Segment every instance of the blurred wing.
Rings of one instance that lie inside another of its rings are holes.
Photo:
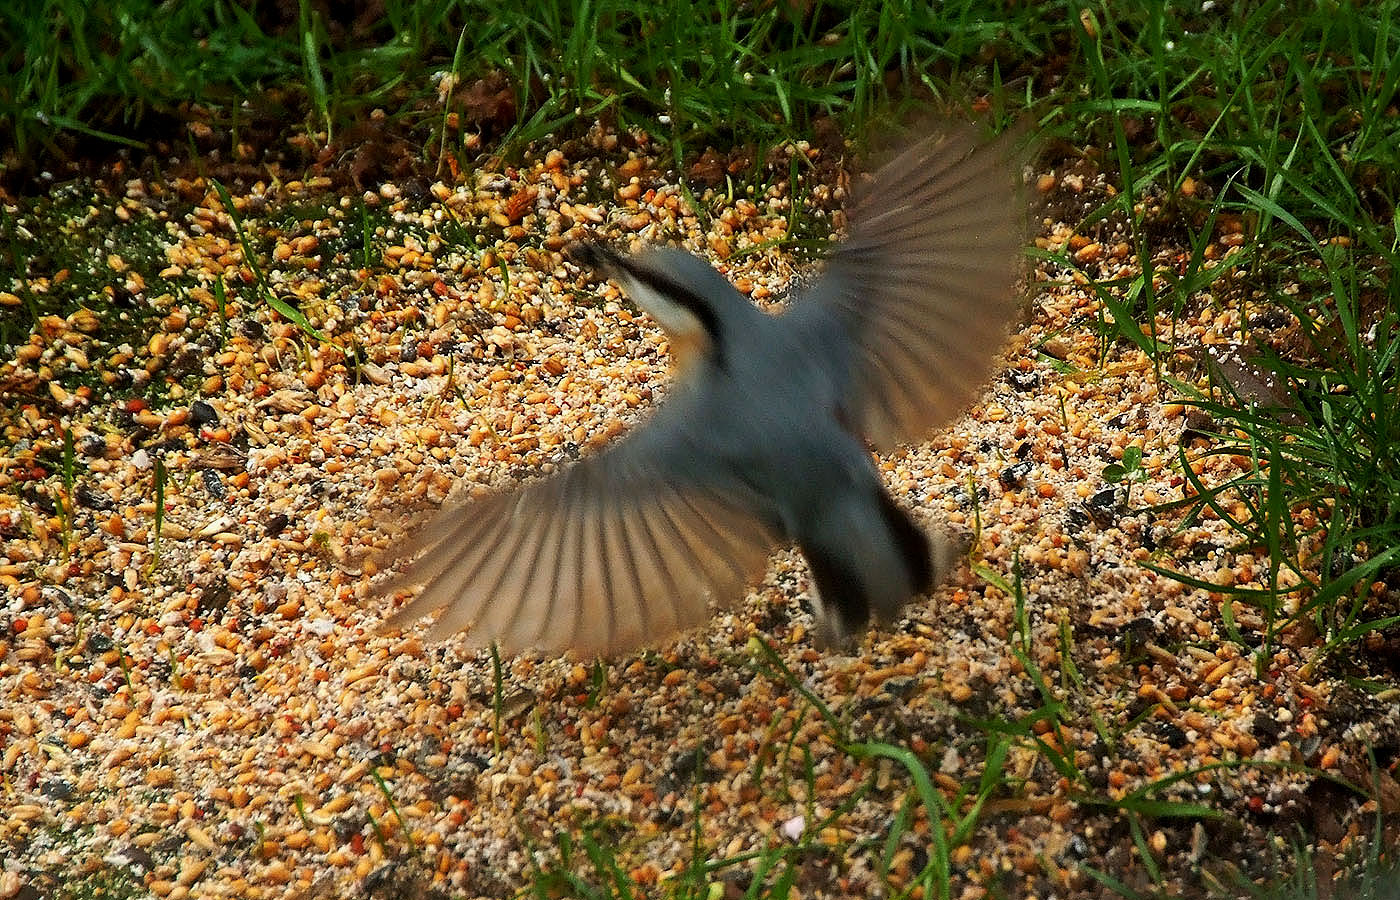
[[[422,584],[422,592],[386,620],[384,628],[402,626],[439,608],[443,609],[428,636],[435,641],[465,629],[469,646],[488,646],[494,641],[505,654],[528,648],[610,654],[654,643],[709,619],[709,601],[733,602],[765,563],[779,537],[765,503],[739,479],[709,474],[681,415],[659,415],[621,443],[554,476],[521,489],[445,508],[393,556],[400,558],[418,557],[403,574],[375,591],[383,595],[407,584]]]
[[[833,316],[844,328],[843,337],[851,342],[849,413],[863,437],[880,451],[924,436],[928,431],[957,417],[972,403],[991,372],[993,361],[1020,306],[1015,284],[1027,215],[1020,188],[1020,173],[1011,133],[984,142],[969,128],[953,128],[916,142],[879,169],[849,213],[849,237],[830,255],[825,273],[793,306],[791,314],[799,327],[829,328]]]

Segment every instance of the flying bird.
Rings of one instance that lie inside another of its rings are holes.
[[[916,440],[961,414],[976,399],[1020,305],[1015,283],[1026,215],[1021,201],[1019,157],[1008,134],[985,142],[969,127],[944,126],[906,145],[866,181],[848,212],[848,237],[829,254],[824,271],[775,315],[758,309],[706,261],[677,249],[652,249],[631,257],[597,244],[576,245],[570,258],[612,278],[686,352],[666,399],[647,420],[613,445],[554,476],[502,493],[447,506],[391,554],[412,562],[374,591],[382,595],[417,584],[422,590],[383,623],[396,628],[441,609],[428,637],[437,640],[464,630],[466,644],[502,650],[613,654],[655,643],[709,620],[712,604],[737,602],[776,548],[794,543],[811,566],[817,644],[845,645],[872,620],[892,622],[912,597],[929,591],[954,564],[960,550],[947,535],[922,529],[885,489],[871,453]]]

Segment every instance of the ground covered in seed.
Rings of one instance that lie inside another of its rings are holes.
[[[665,395],[669,354],[660,331],[606,283],[564,261],[566,242],[587,236],[626,247],[673,242],[708,257],[754,301],[775,311],[812,262],[797,251],[840,232],[844,159],[801,145],[767,161],[711,154],[682,174],[641,137],[596,131],[584,139],[434,183],[409,179],[348,196],[268,167],[263,180],[230,179],[231,209],[207,178],[122,177],[57,186],[42,198],[4,198],[9,284],[1,293],[0,472],[0,898],[55,896],[84,884],[118,897],[506,896],[565,868],[596,883],[612,878],[579,847],[605,848],[621,875],[651,895],[707,859],[725,897],[790,870],[796,897],[895,896],[945,863],[953,898],[1115,896],[1106,879],[1142,893],[1203,895],[1212,883],[1275,875],[1291,839],[1313,842],[1322,869],[1362,847],[1378,815],[1400,806],[1400,787],[1384,769],[1400,748],[1394,647],[1345,661],[1319,656],[1316,631],[1274,620],[1203,585],[1263,587],[1271,577],[1266,546],[1245,546],[1220,518],[1242,510],[1164,506],[1249,469],[1182,399],[1207,383],[1209,349],[1234,347],[1247,327],[1284,340],[1295,322],[1238,290],[1154,323],[1184,349],[1164,370],[1114,334],[1088,277],[1111,282],[1139,265],[1113,220],[1075,227],[1111,190],[1087,163],[1042,163],[1031,173],[1034,244],[1076,264],[1028,267],[1026,324],[1008,341],[1000,376],[963,420],[880,462],[898,499],[976,536],[970,562],[905,620],[843,657],[812,649],[805,564],[782,552],[747,599],[685,638],[615,661],[490,657],[374,629],[392,602],[366,594],[374,556],[460,484],[504,487],[569,464],[640,420]],[[1244,228],[1223,216],[1206,254],[1224,267]],[[1187,255],[1164,225],[1158,264]]]

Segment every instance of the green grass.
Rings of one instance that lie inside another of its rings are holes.
[[[372,22],[327,18],[321,5],[302,1],[293,19],[282,7],[204,0],[168,7],[126,0],[96,8],[69,0],[33,0],[0,10],[0,32],[13,36],[0,56],[0,122],[7,123],[12,167],[65,152],[55,133],[143,146],[152,121],[188,115],[192,107],[236,137],[261,117],[298,116],[307,133],[323,144],[376,108],[384,108],[440,152],[461,147],[463,135],[436,106],[439,96],[456,97],[462,121],[487,120],[518,143],[606,114],[623,130],[636,126],[680,150],[739,140],[768,144],[803,133],[815,115],[835,114],[845,121],[867,117],[887,95],[889,73],[901,87],[939,88],[964,71],[986,72],[976,57],[991,47],[1001,55],[1039,58],[1051,33],[1039,16],[984,18],[985,4],[971,0],[934,6],[915,2],[839,2],[809,6],[721,3],[700,9],[678,0],[648,5],[626,0],[593,0],[572,5],[540,0],[508,5],[456,0],[390,1]],[[469,88],[477,78],[505,74],[506,100],[488,102]]]
[[[258,257],[243,226],[243,222],[226,188],[216,180],[212,182],[226,213],[230,216],[242,251],[244,261],[251,270],[262,298],[280,315],[295,324],[306,336],[323,343],[327,343],[331,340],[311,324],[303,313],[280,297],[268,282],[258,261]],[[222,285],[219,292],[222,296]]]
[[[657,885],[638,879],[631,867],[649,858],[646,843],[626,820],[608,818],[583,821],[576,829],[545,836],[546,846],[530,841],[531,881],[519,896],[621,900],[640,897],[703,898],[726,896],[784,899],[805,888],[799,880],[802,860],[812,858],[852,860],[862,854],[872,854],[887,897],[950,898],[966,864],[955,864],[953,851],[988,823],[988,804],[1024,797],[1026,784],[1008,762],[1012,748],[1033,750],[1038,762],[1068,782],[1067,800],[1120,819],[1152,887],[1145,891],[1132,888],[1118,875],[1081,864],[1080,871],[1096,885],[1133,900],[1164,900],[1177,896],[1150,845],[1149,834],[1166,822],[1218,819],[1222,814],[1206,803],[1171,798],[1175,794],[1192,798],[1198,772],[1247,767],[1301,770],[1294,763],[1236,760],[1170,774],[1115,798],[1095,788],[1070,753],[1059,751],[1060,729],[1086,714],[1071,699],[1089,686],[1073,676],[1057,690],[1018,647],[1025,681],[1045,702],[1018,720],[960,718],[986,738],[980,747],[960,741],[964,775],[961,786],[950,794],[932,778],[940,750],[918,753],[896,742],[854,735],[854,704],[834,708],[761,637],[750,640],[748,666],[776,692],[794,696],[799,713],[784,749],[773,756],[785,774],[775,789],[762,755],[755,762],[754,785],[766,784],[778,802],[790,805],[793,798],[781,786],[789,776],[806,781],[805,826],[793,840],[772,835],[756,849],[721,857],[706,841],[700,793],[702,765],[696,765],[690,855]],[[1351,873],[1336,889],[1356,892],[1327,894],[1302,843],[1281,841],[1272,851],[1279,870],[1290,873],[1273,884],[1254,884],[1229,860],[1214,860],[1200,871],[1189,895],[1276,900],[1314,900],[1328,896],[1354,896],[1368,900],[1388,900],[1398,882],[1385,855],[1379,812],[1375,832],[1360,859],[1342,860]],[[821,819],[813,814],[814,757],[809,745],[792,743],[807,719],[824,722],[823,739],[857,769],[862,785],[839,806]],[[886,832],[851,843],[828,844],[822,836],[827,826],[839,826],[861,801],[884,803],[895,809]],[[890,863],[899,847],[914,843],[924,848],[927,861],[907,878],[890,879]],[[877,788],[877,768],[881,761],[893,762],[888,783]],[[1048,721],[1058,744],[1048,743],[1035,725]],[[1019,582],[1003,584],[1015,596],[1025,596]],[[1140,718],[1124,722],[1117,736],[1139,725]],[[1366,787],[1338,782],[1364,798]]]
[[[1332,897],[1359,900],[1394,900],[1400,896],[1400,871],[1394,847],[1387,848],[1384,836],[1384,816],[1379,805],[1376,810],[1373,830],[1363,852],[1337,861],[1344,875],[1339,881],[1330,881],[1318,872],[1305,841],[1294,839],[1274,855],[1287,875],[1269,884],[1255,885],[1236,871],[1227,869],[1223,877],[1211,877],[1211,896],[1247,898],[1251,900],[1325,900]]]
[[[879,740],[853,740],[847,720],[850,710],[833,710],[815,694],[768,643],[757,637],[749,643],[755,674],[799,698],[801,712],[777,764],[783,769],[779,783],[795,778],[803,780],[805,801],[802,827],[796,837],[772,835],[759,849],[718,858],[705,842],[698,776],[704,767],[697,765],[690,857],[662,883],[659,896],[703,900],[714,897],[787,898],[798,884],[805,858],[846,859],[853,851],[873,854],[890,897],[910,897],[919,889],[925,898],[949,898],[952,872],[951,850],[967,841],[980,821],[984,802],[1003,789],[1008,742],[990,735],[980,777],[949,798],[934,784],[928,763],[907,748]],[[635,882],[625,858],[626,852],[645,860],[645,846],[627,837],[628,823],[601,820],[585,823],[576,831],[553,834],[549,849],[531,846],[533,880],[524,893],[532,897],[628,898],[658,895],[654,889]],[[809,745],[793,743],[809,715],[825,722],[825,737],[858,767],[862,785],[826,815],[816,814],[815,758]],[[889,760],[901,774],[884,790],[896,799],[903,794],[888,832],[859,847],[827,844],[822,836],[829,826],[840,825],[859,803],[875,796],[879,761]],[[911,840],[922,843],[913,826],[920,819],[929,841],[926,863],[902,883],[890,883],[891,862],[901,845]],[[761,755],[753,776],[756,784],[764,781],[766,769]]]
[[[1266,623],[1266,639],[1257,652],[1262,665],[1281,629],[1306,620],[1323,635],[1313,660],[1353,647],[1368,634],[1400,624],[1395,601],[1378,602],[1371,584],[1395,572],[1400,535],[1400,413],[1394,400],[1400,390],[1400,287],[1389,277],[1397,262],[1395,221],[1396,167],[1400,136],[1394,105],[1400,77],[1392,3],[1366,8],[1321,3],[1308,15],[1285,19],[1269,4],[1241,16],[1235,28],[1169,36],[1160,9],[1133,32],[1147,66],[1122,56],[1115,67],[1101,48],[1111,34],[1080,38],[1101,97],[1089,104],[1157,117],[1152,155],[1136,158],[1118,117],[1108,122],[1123,192],[1099,215],[1122,214],[1129,222],[1144,276],[1098,287],[1119,336],[1149,352],[1164,385],[1183,391],[1216,421],[1215,443],[1204,454],[1244,456],[1253,466],[1239,477],[1208,485],[1192,474],[1185,449],[1179,461],[1196,498],[1159,508],[1157,514],[1184,506],[1183,528],[1208,509],[1235,529],[1240,549],[1265,548],[1271,561],[1268,578],[1258,587],[1224,588],[1233,600],[1258,608]],[[1250,395],[1239,374],[1219,379],[1219,391],[1201,397],[1171,376],[1179,345],[1173,333],[1156,333],[1157,312],[1169,310],[1173,319],[1203,304],[1237,307],[1244,322],[1273,306],[1298,319],[1302,340],[1287,349],[1263,344],[1248,354],[1279,386],[1277,397]],[[1219,217],[1229,215],[1246,226],[1238,252],[1216,263],[1203,252]],[[1189,252],[1176,270],[1153,263],[1154,229],[1177,227]],[[1188,175],[1217,185],[1215,199],[1189,204],[1178,195]],[[1155,223],[1141,202],[1156,192],[1170,216]],[[1166,62],[1169,46],[1195,60],[1174,73]],[[1219,586],[1181,575],[1192,586],[1221,591]]]
[[[1041,84],[1024,87],[1048,132],[1111,150],[1104,161],[1115,175],[1119,194],[1080,224],[1087,230],[1103,219],[1125,222],[1142,276],[1092,285],[1105,307],[1105,338],[1126,341],[1148,353],[1164,398],[1183,393],[1216,421],[1214,443],[1205,453],[1244,456],[1252,466],[1239,478],[1208,484],[1191,473],[1192,452],[1183,449],[1180,462],[1196,499],[1155,509],[1186,528],[1209,508],[1238,534],[1240,549],[1264,550],[1270,563],[1263,586],[1225,588],[1225,630],[1265,663],[1284,630],[1305,622],[1318,629],[1309,669],[1358,650],[1370,632],[1395,632],[1400,610],[1371,591],[1372,583],[1395,570],[1400,548],[1400,349],[1400,300],[1394,280],[1400,127],[1394,104],[1400,85],[1400,58],[1392,25],[1398,5],[1317,4],[1298,11],[1278,4],[1225,4],[1196,20],[1156,3],[1132,12],[1104,4],[1056,8],[1077,43],[1065,81],[1081,87],[1040,94]],[[1275,306],[1302,322],[1302,343],[1285,349],[1261,343],[1254,361],[1284,386],[1288,410],[1242,402],[1235,384],[1203,397],[1186,386],[1192,348],[1178,337],[1178,322],[1206,306],[1238,308],[1247,330],[1257,314]],[[1078,802],[1113,809],[1126,818],[1142,866],[1159,890],[1164,882],[1143,835],[1148,822],[1167,816],[1206,817],[1218,814],[1207,805],[1169,798],[1184,779],[1176,775],[1112,801],[1084,794]],[[1069,711],[1021,646],[1015,650],[1045,702],[1023,720],[978,722],[988,735],[1030,746],[1070,784],[1085,784],[1072,756],[1037,737],[1037,722],[1056,734]],[[919,762],[905,747],[843,743],[844,753],[900,760],[926,816],[944,816],[941,796],[923,790]],[[1317,897],[1320,890],[1305,851],[1279,864],[1296,872],[1279,885],[1235,885],[1255,897]],[[1386,896],[1389,883],[1379,833],[1352,882],[1359,896]],[[923,879],[930,897],[948,892],[946,845],[934,843]],[[1263,644],[1249,642],[1233,623],[1231,603],[1254,606],[1266,623]],[[1227,217],[1243,225],[1243,239],[1232,254],[1220,260],[1219,227]],[[1088,872],[1100,885],[1128,897],[1147,896],[1105,872]],[[1055,25],[1016,23],[1038,46],[1063,46],[1048,37]],[[991,791],[1011,789],[993,761],[1002,744],[987,745]],[[1173,266],[1157,256],[1165,236],[1186,250]],[[1132,480],[1138,460],[1126,460],[1105,479]],[[1221,587],[1177,572],[1190,585],[1217,592]],[[809,695],[805,698],[836,728],[831,712]],[[1188,178],[1214,192],[1186,191]],[[1095,722],[1110,747],[1113,729]]]

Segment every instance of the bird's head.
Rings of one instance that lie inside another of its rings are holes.
[[[741,315],[753,308],[727,279],[705,261],[685,251],[669,248],[651,249],[635,256],[625,256],[599,243],[578,243],[568,249],[568,257],[578,264],[594,269],[616,280],[633,302],[661,325],[670,342],[672,355],[683,370],[700,357],[723,358],[727,336],[733,328],[741,327]]]

